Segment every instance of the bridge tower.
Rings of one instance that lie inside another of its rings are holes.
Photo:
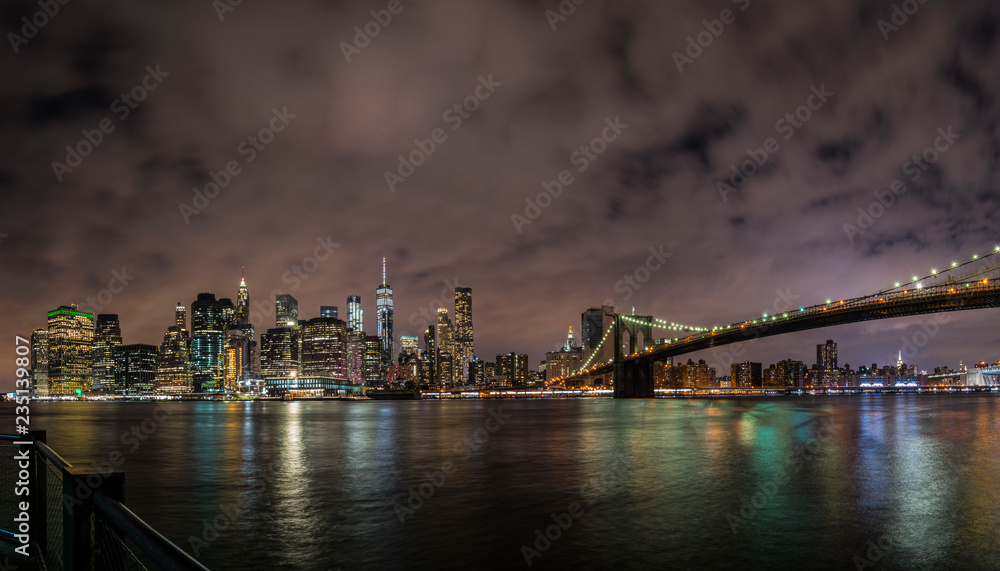
[[[616,314],[614,321],[614,355],[613,359],[614,391],[614,398],[654,398],[654,362],[650,359],[636,359],[625,361],[624,357],[633,353],[644,351],[653,345],[652,328],[654,317]]]

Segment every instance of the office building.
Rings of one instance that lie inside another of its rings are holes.
[[[339,310],[337,306],[320,306],[320,317],[326,318],[339,319],[338,314]]]
[[[154,394],[158,349],[157,345],[133,344],[131,345],[122,345],[114,349],[115,372],[114,379],[114,392],[121,395],[133,396],[150,395]]]
[[[528,375],[528,357],[524,354],[510,353],[496,356],[496,376],[502,376],[506,378],[510,387],[522,387],[526,386]]]
[[[43,328],[36,328],[32,333],[30,341],[31,355],[30,365],[31,369],[32,387],[32,396],[37,397],[45,397],[49,396],[49,354],[48,331]]]
[[[381,339],[377,336],[365,336],[363,348],[363,376],[365,386],[372,387],[379,387],[385,384],[385,376],[382,372],[382,348]]]
[[[456,384],[456,377],[454,369],[454,346],[452,325],[446,308],[439,308],[437,314],[436,330],[434,334],[435,362],[435,380],[437,384],[448,386]]]
[[[193,385],[190,355],[185,331],[180,327],[175,325],[168,328],[159,349],[156,365],[156,373],[154,381],[155,392],[159,394],[184,394],[192,392]]]
[[[245,276],[241,276],[241,281],[238,289],[237,298],[235,319],[237,324],[250,324],[250,304],[248,288],[245,280]]]
[[[277,327],[269,330],[261,336],[261,375],[266,379],[294,377],[298,375],[298,351],[295,341],[294,329],[288,327]]]
[[[230,319],[228,308],[211,293],[199,293],[196,301],[192,303],[191,328],[192,326],[191,345],[192,374],[195,392],[218,392],[223,388],[223,376],[225,337],[229,329],[226,319]],[[227,305],[232,306],[231,302]]]
[[[299,322],[298,313],[298,303],[295,297],[288,294],[280,294],[276,296],[275,304],[276,318],[276,328],[287,327],[297,327]]]
[[[122,338],[118,314],[99,314],[96,318],[93,347],[92,390],[112,392],[115,381],[114,349],[122,345]]]
[[[581,369],[584,361],[582,348],[576,346],[573,336],[572,327],[570,327],[567,338],[561,350],[547,352],[544,367],[544,378],[547,383],[551,383],[556,379],[563,377],[569,376]]]
[[[464,384],[469,378],[469,363],[474,354],[474,342],[472,312],[472,287],[455,287],[455,317],[454,332],[456,377]]]
[[[332,317],[320,317],[308,320],[302,325],[301,332],[302,341],[301,364],[301,376],[308,377],[327,377],[348,380],[348,374],[347,327],[345,322]]]
[[[223,391],[230,393],[238,392],[245,383],[251,372],[250,360],[251,356],[251,340],[243,329],[230,329],[227,335],[226,343],[223,385]]]
[[[817,345],[817,352],[816,367],[820,372],[820,384],[825,385],[832,385],[836,384],[838,375],[838,365],[837,344],[831,340],[827,340],[825,344]]]
[[[49,395],[82,395],[83,391],[92,390],[93,344],[95,317],[91,314],[78,311],[77,306],[61,306],[55,310],[48,312],[49,374]]]
[[[393,312],[393,291],[386,281],[386,260],[383,256],[382,265],[382,282],[376,291],[376,306],[377,328],[376,333],[380,340],[381,346],[381,374],[383,382],[388,378],[388,366],[394,362]]]
[[[365,332],[359,330],[355,330],[348,327],[346,335],[346,339],[347,379],[353,384],[359,386],[365,384],[364,367],[365,343]]]
[[[364,325],[363,310],[361,304],[361,296],[356,295],[352,295],[347,298],[347,310],[348,312],[347,327],[355,331],[364,332]]]
[[[762,367],[762,363],[753,363],[748,361],[743,363],[733,363],[731,366],[731,382],[733,387],[746,388],[761,388],[763,384]]]

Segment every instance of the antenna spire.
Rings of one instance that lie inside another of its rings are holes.
[[[382,285],[385,286],[386,284],[386,258],[387,257],[383,256],[382,263],[382,272],[383,276]]]

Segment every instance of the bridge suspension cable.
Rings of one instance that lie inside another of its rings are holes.
[[[981,263],[985,260],[1000,253],[1000,246],[996,246],[992,252],[973,255],[971,259],[962,263],[953,262],[949,267],[940,272],[936,269],[931,269],[931,273],[923,277],[913,276],[912,280],[904,283],[896,282],[893,287],[882,290],[873,295],[877,296],[912,287],[923,288],[923,282],[940,280],[944,277],[952,278],[954,283],[963,283],[974,277],[987,274],[1000,268],[1000,263],[962,275],[956,277],[954,271],[972,264]]]

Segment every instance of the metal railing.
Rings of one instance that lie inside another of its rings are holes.
[[[20,452],[27,450],[30,461],[28,488],[30,527],[30,551],[42,568],[75,571],[160,569],[166,571],[209,571],[202,564],[168,540],[122,504],[124,477],[123,472],[96,472],[92,469],[74,467],[45,443],[45,431],[30,431],[27,437],[0,435],[0,447],[18,447]],[[15,498],[0,507],[0,538],[20,544],[20,536],[14,520],[18,503]],[[12,451],[0,460],[0,484],[6,492],[12,494],[21,469],[16,463],[9,463],[15,456]]]

